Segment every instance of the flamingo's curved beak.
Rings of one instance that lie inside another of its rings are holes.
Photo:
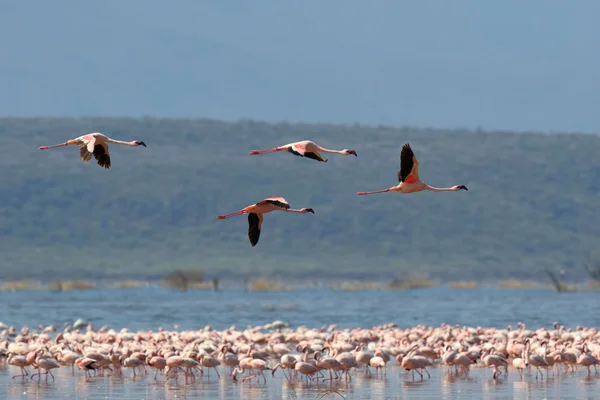
[[[147,147],[145,143],[142,141],[137,141],[136,143],[141,146]]]

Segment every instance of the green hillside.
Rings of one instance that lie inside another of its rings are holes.
[[[536,277],[544,267],[567,267],[573,277],[585,274],[581,265],[595,254],[600,236],[600,138],[594,135],[521,133],[297,124],[238,121],[97,118],[75,119],[22,119],[0,118],[0,244],[3,278],[31,277],[44,279],[60,277],[153,277],[175,269],[198,268],[220,277],[275,273],[280,275],[338,277],[365,276],[372,278],[399,277],[411,272],[428,272],[442,279],[481,279],[513,276]],[[357,196],[356,191],[386,188],[396,183],[400,144],[410,142],[420,162],[420,178],[434,186],[468,185],[469,192],[401,194]],[[147,149],[111,145],[112,167],[109,171],[80,161],[76,147],[37,151],[38,145],[55,144],[89,131],[99,131],[120,140],[145,140]],[[293,208],[312,207],[317,214],[304,215],[273,213],[266,215],[259,244],[253,249],[248,242],[246,216],[218,221],[216,215],[234,211],[272,195],[284,196]],[[358,157],[330,156],[327,164],[283,153],[249,157],[248,150],[266,148],[308,138],[326,147],[356,149]]]

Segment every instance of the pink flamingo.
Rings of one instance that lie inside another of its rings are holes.
[[[593,365],[597,373],[597,365],[600,363],[596,357],[594,356],[589,352],[587,343],[584,343],[583,350],[582,354],[579,356],[577,360],[577,364],[587,367],[589,377],[591,373],[590,368]]]
[[[183,372],[183,366],[185,362],[184,358],[180,356],[176,355],[173,355],[166,358],[166,366],[164,370],[167,381],[169,378],[169,373],[172,369],[174,371],[176,382],[177,380],[178,375],[177,374],[177,370],[182,370]],[[185,374],[186,378],[186,382],[187,380],[187,374]]]
[[[16,375],[12,377],[12,379],[16,378],[18,376],[22,377],[24,380],[24,377],[28,375],[28,371],[24,368],[30,364],[27,364],[26,357],[21,355],[15,355],[14,353],[10,352],[6,354],[8,355],[7,363],[10,365],[18,367],[21,369],[21,375]]]
[[[146,359],[146,363],[151,366],[155,368],[155,373],[154,380],[157,381],[157,375],[159,371],[164,371],[164,370],[166,366],[166,360],[164,357],[158,356],[152,356],[148,355]]]
[[[271,197],[252,205],[246,207],[240,211],[225,215],[219,215],[217,219],[224,219],[243,214],[248,214],[248,220],[249,226],[248,233],[248,237],[253,248],[258,243],[261,231],[263,220],[263,214],[276,210],[288,212],[292,212],[304,214],[309,213],[314,213],[313,208],[303,208],[299,210],[291,209],[287,201],[282,197]]]
[[[544,357],[543,357],[538,354],[532,354],[530,351],[530,347],[531,343],[529,339],[526,339],[525,344],[526,342],[526,348],[523,354],[524,356],[524,360],[526,364],[534,366],[536,369],[536,380],[538,377],[538,373],[543,378],[543,374],[540,369],[541,368],[547,369],[549,366],[547,362]]]
[[[265,150],[252,150],[248,153],[251,155],[263,154],[282,151],[286,151],[295,155],[312,159],[322,162],[327,162],[327,159],[323,159],[319,152],[340,154],[341,155],[353,155],[358,156],[355,150],[348,149],[338,150],[332,150],[321,147],[309,140],[296,142],[287,144],[283,146]]]
[[[31,379],[37,375],[39,381],[41,378],[41,371],[42,369],[46,371],[45,373],[46,377],[46,383],[48,380],[48,373],[51,377],[54,382],[55,378],[50,369],[60,368],[60,365],[54,360],[50,358],[45,357],[43,355],[38,355],[35,361],[35,365],[37,365],[38,372],[31,375]],[[38,353],[43,353],[44,349],[39,349]]]
[[[497,379],[501,375],[501,371],[497,368],[501,367],[505,368],[507,373],[507,368],[508,360],[502,356],[496,354],[492,354],[492,350],[496,350],[492,348],[482,354],[481,358],[483,362],[486,367],[491,367],[494,371],[493,375],[493,379]]]
[[[452,191],[469,190],[465,185],[458,185],[448,188],[436,188],[422,182],[419,178],[418,166],[419,164],[408,142],[401,147],[400,164],[400,169],[397,174],[398,176],[399,184],[387,189],[369,192],[357,192],[358,195],[364,195],[380,193],[393,192],[408,194],[427,190],[436,192],[447,191]]]
[[[430,379],[430,375],[426,367],[433,365],[429,358],[421,355],[418,355],[415,349],[417,345],[414,345],[412,349],[407,355],[402,358],[401,363],[402,368],[408,371],[411,371],[413,380],[414,380],[414,371],[416,371],[420,376],[423,381],[423,373],[419,370],[425,371]]]
[[[518,357],[513,359],[512,362],[513,367],[517,370],[519,374],[521,379],[523,378],[523,370],[529,367],[529,365],[525,360],[522,355],[522,357]]]
[[[37,149],[42,150],[72,145],[77,145],[80,149],[80,159],[86,163],[90,161],[93,154],[99,166],[109,169],[111,165],[108,143],[121,144],[134,147],[141,146],[147,147],[143,141],[131,141],[131,142],[115,140],[108,137],[101,133],[95,132],[97,133],[89,133],[63,143],[49,146],[41,146]]]
[[[95,359],[87,357],[81,357],[75,361],[75,365],[81,370],[84,370],[86,377],[87,378],[91,379],[91,375],[90,370],[94,370],[95,371],[100,368],[99,364]]]

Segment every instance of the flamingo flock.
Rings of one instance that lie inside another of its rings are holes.
[[[55,381],[53,370],[62,369],[69,371],[61,376],[76,376],[76,369],[88,380],[110,376],[122,378],[128,375],[132,378],[153,373],[153,379],[161,382],[187,383],[202,379],[210,380],[212,370],[214,379],[226,379],[236,382],[255,381],[263,384],[281,370],[280,376],[290,381],[302,380],[309,384],[325,384],[337,381],[350,386],[354,377],[361,375],[383,380],[390,373],[401,373],[412,380],[431,379],[430,369],[443,368],[446,374],[467,378],[477,369],[485,376],[491,369],[491,379],[499,380],[516,371],[520,379],[547,380],[557,375],[584,372],[588,376],[597,375],[600,362],[600,332],[594,328],[567,329],[556,322],[555,329],[530,329],[520,322],[514,330],[510,325],[505,329],[442,325],[438,327],[421,325],[404,329],[388,324],[366,329],[361,328],[338,330],[335,325],[314,329],[303,327],[292,329],[284,322],[276,321],[270,324],[240,330],[234,326],[220,331],[209,328],[177,332],[164,330],[131,332],[126,329],[118,331],[104,327],[96,331],[90,323],[86,330],[69,328],[57,333],[54,326],[39,326],[37,331],[24,325],[18,333],[14,326],[0,331],[0,364],[6,364],[18,372],[13,378],[40,380],[42,375]]]
[[[465,185],[458,185],[447,188],[436,188],[422,182],[419,177],[418,162],[409,143],[405,143],[401,148],[400,159],[400,169],[398,173],[399,184],[387,189],[370,192],[358,192],[357,195],[364,195],[389,192],[395,192],[407,194],[426,190],[438,192],[468,190]],[[122,141],[113,139],[99,132],[86,134],[59,144],[38,147],[42,150],[75,145],[79,147],[81,160],[87,163],[94,156],[99,166],[109,170],[111,162],[108,143],[120,144],[135,147],[141,146],[146,147],[144,141]],[[305,214],[314,212],[313,208],[291,209],[287,200],[280,196],[267,198],[257,203],[248,206],[237,212],[225,215],[219,215],[217,219],[226,219],[237,215],[248,214],[248,238],[252,247],[256,246],[259,240],[263,222],[263,215],[275,210]],[[347,156],[352,155],[357,156],[357,152],[351,149],[335,150],[324,148],[309,140],[304,140],[269,149],[259,150],[250,150],[249,155],[265,154],[285,151],[298,156],[307,158],[322,162],[329,161],[322,157],[321,153],[329,153]]]

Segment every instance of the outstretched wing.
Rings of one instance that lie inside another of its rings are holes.
[[[419,179],[418,172],[418,162],[408,142],[401,147],[400,162],[400,169],[398,172],[398,178],[399,182],[414,183]]]
[[[92,135],[84,135],[75,139],[80,150],[80,156],[81,160],[87,163],[91,160],[94,149],[95,137]]]
[[[109,152],[108,147],[106,143],[96,144],[93,151],[94,156],[97,161],[98,165],[107,169],[109,169],[111,165]]]
[[[327,162],[327,159],[323,159],[319,153],[315,151],[308,151],[309,144],[313,142],[303,141],[287,145],[287,151],[295,155],[312,159],[323,162]]]
[[[288,151],[296,155],[301,156],[305,156],[305,155],[307,151],[307,143],[304,141],[300,142],[293,143],[288,145]]]
[[[286,209],[286,210],[290,208],[290,206],[286,200],[282,197],[272,197],[264,200],[263,201],[263,202],[272,204],[280,208]]]
[[[87,147],[85,146],[81,147],[80,148],[80,157],[82,161],[86,162],[86,163],[90,161],[92,157],[92,153],[88,152]]]
[[[93,153],[96,145],[96,140],[95,136],[91,135],[86,135],[84,136],[83,137],[84,141],[86,141],[86,145],[88,152]]]
[[[260,235],[263,218],[262,214],[250,213],[248,215],[248,221],[249,225],[248,232],[248,237],[250,242],[253,248],[258,242]]]
[[[319,153],[315,152],[306,152],[304,155],[304,157],[316,160],[322,162],[326,162],[329,160],[327,159],[323,159]]]

